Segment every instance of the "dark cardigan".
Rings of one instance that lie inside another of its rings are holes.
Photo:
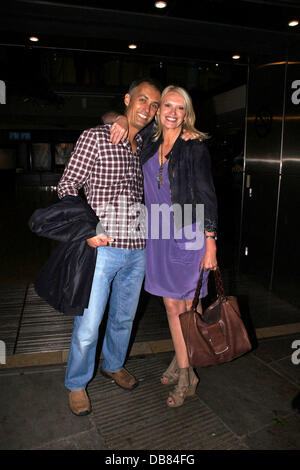
[[[204,230],[211,232],[217,231],[218,219],[218,215],[217,200],[211,170],[211,158],[207,146],[198,139],[184,141],[179,135],[172,149],[166,157],[169,161],[168,169],[168,173],[170,184],[170,194],[172,205],[176,204],[180,205],[183,213],[183,208],[185,204],[192,204],[192,222],[199,222],[196,219],[196,204],[204,204]],[[152,139],[153,133],[153,122],[145,128],[140,133],[143,139],[143,144],[141,154],[141,164],[144,165],[157,151],[162,141],[162,136],[154,143]],[[184,221],[182,221],[182,226],[184,225]]]

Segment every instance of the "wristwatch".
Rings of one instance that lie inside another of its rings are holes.
[[[215,240],[217,240],[217,236],[215,235],[205,235],[205,238],[211,238]]]

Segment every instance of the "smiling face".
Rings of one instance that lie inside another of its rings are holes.
[[[129,127],[136,128],[137,132],[147,125],[154,117],[158,109],[160,101],[160,92],[153,85],[144,82],[139,85],[133,90],[132,94],[126,94],[124,102],[127,107],[126,114],[128,121]]]
[[[182,96],[177,92],[171,91],[164,96],[161,102],[160,107],[158,111],[158,115],[160,118],[161,124],[164,129],[174,129],[181,128],[186,114],[186,109],[185,102]]]

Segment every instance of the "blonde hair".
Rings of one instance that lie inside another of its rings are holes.
[[[185,89],[181,87],[173,85],[170,85],[164,89],[161,96],[161,104],[166,94],[171,92],[175,92],[179,94],[183,98],[185,105],[185,109],[186,113],[184,121],[182,125],[182,129],[188,132],[192,132],[197,137],[203,140],[208,139],[210,136],[206,133],[197,130],[194,126],[196,118],[192,103],[191,97]],[[160,116],[156,114],[155,121],[155,133],[152,141],[157,141],[162,134],[162,126]]]

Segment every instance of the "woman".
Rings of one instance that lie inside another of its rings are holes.
[[[217,202],[210,169],[210,158],[207,148],[202,141],[206,136],[194,129],[195,115],[190,96],[183,88],[170,85],[163,92],[154,127],[141,132],[144,141],[141,157],[144,176],[145,203],[148,215],[148,236],[146,244],[146,266],[145,289],[149,293],[163,297],[175,351],[175,355],[170,365],[161,378],[161,383],[168,385],[176,384],[167,401],[168,407],[177,407],[182,405],[186,397],[194,394],[199,380],[189,362],[186,348],[180,324],[179,315],[185,311],[190,310],[199,276],[199,266],[205,270],[200,297],[207,295],[207,286],[208,270],[217,268],[215,235],[217,227]],[[187,221],[175,216],[166,217],[170,212],[166,211],[160,219],[153,217],[153,208],[164,207],[169,207],[177,205],[183,215],[185,207],[189,206],[191,218]],[[199,227],[196,207],[204,203],[204,229]],[[181,136],[183,132],[198,136],[195,140],[183,140]],[[165,235],[170,221],[170,236]],[[189,239],[194,233],[194,239]]]

